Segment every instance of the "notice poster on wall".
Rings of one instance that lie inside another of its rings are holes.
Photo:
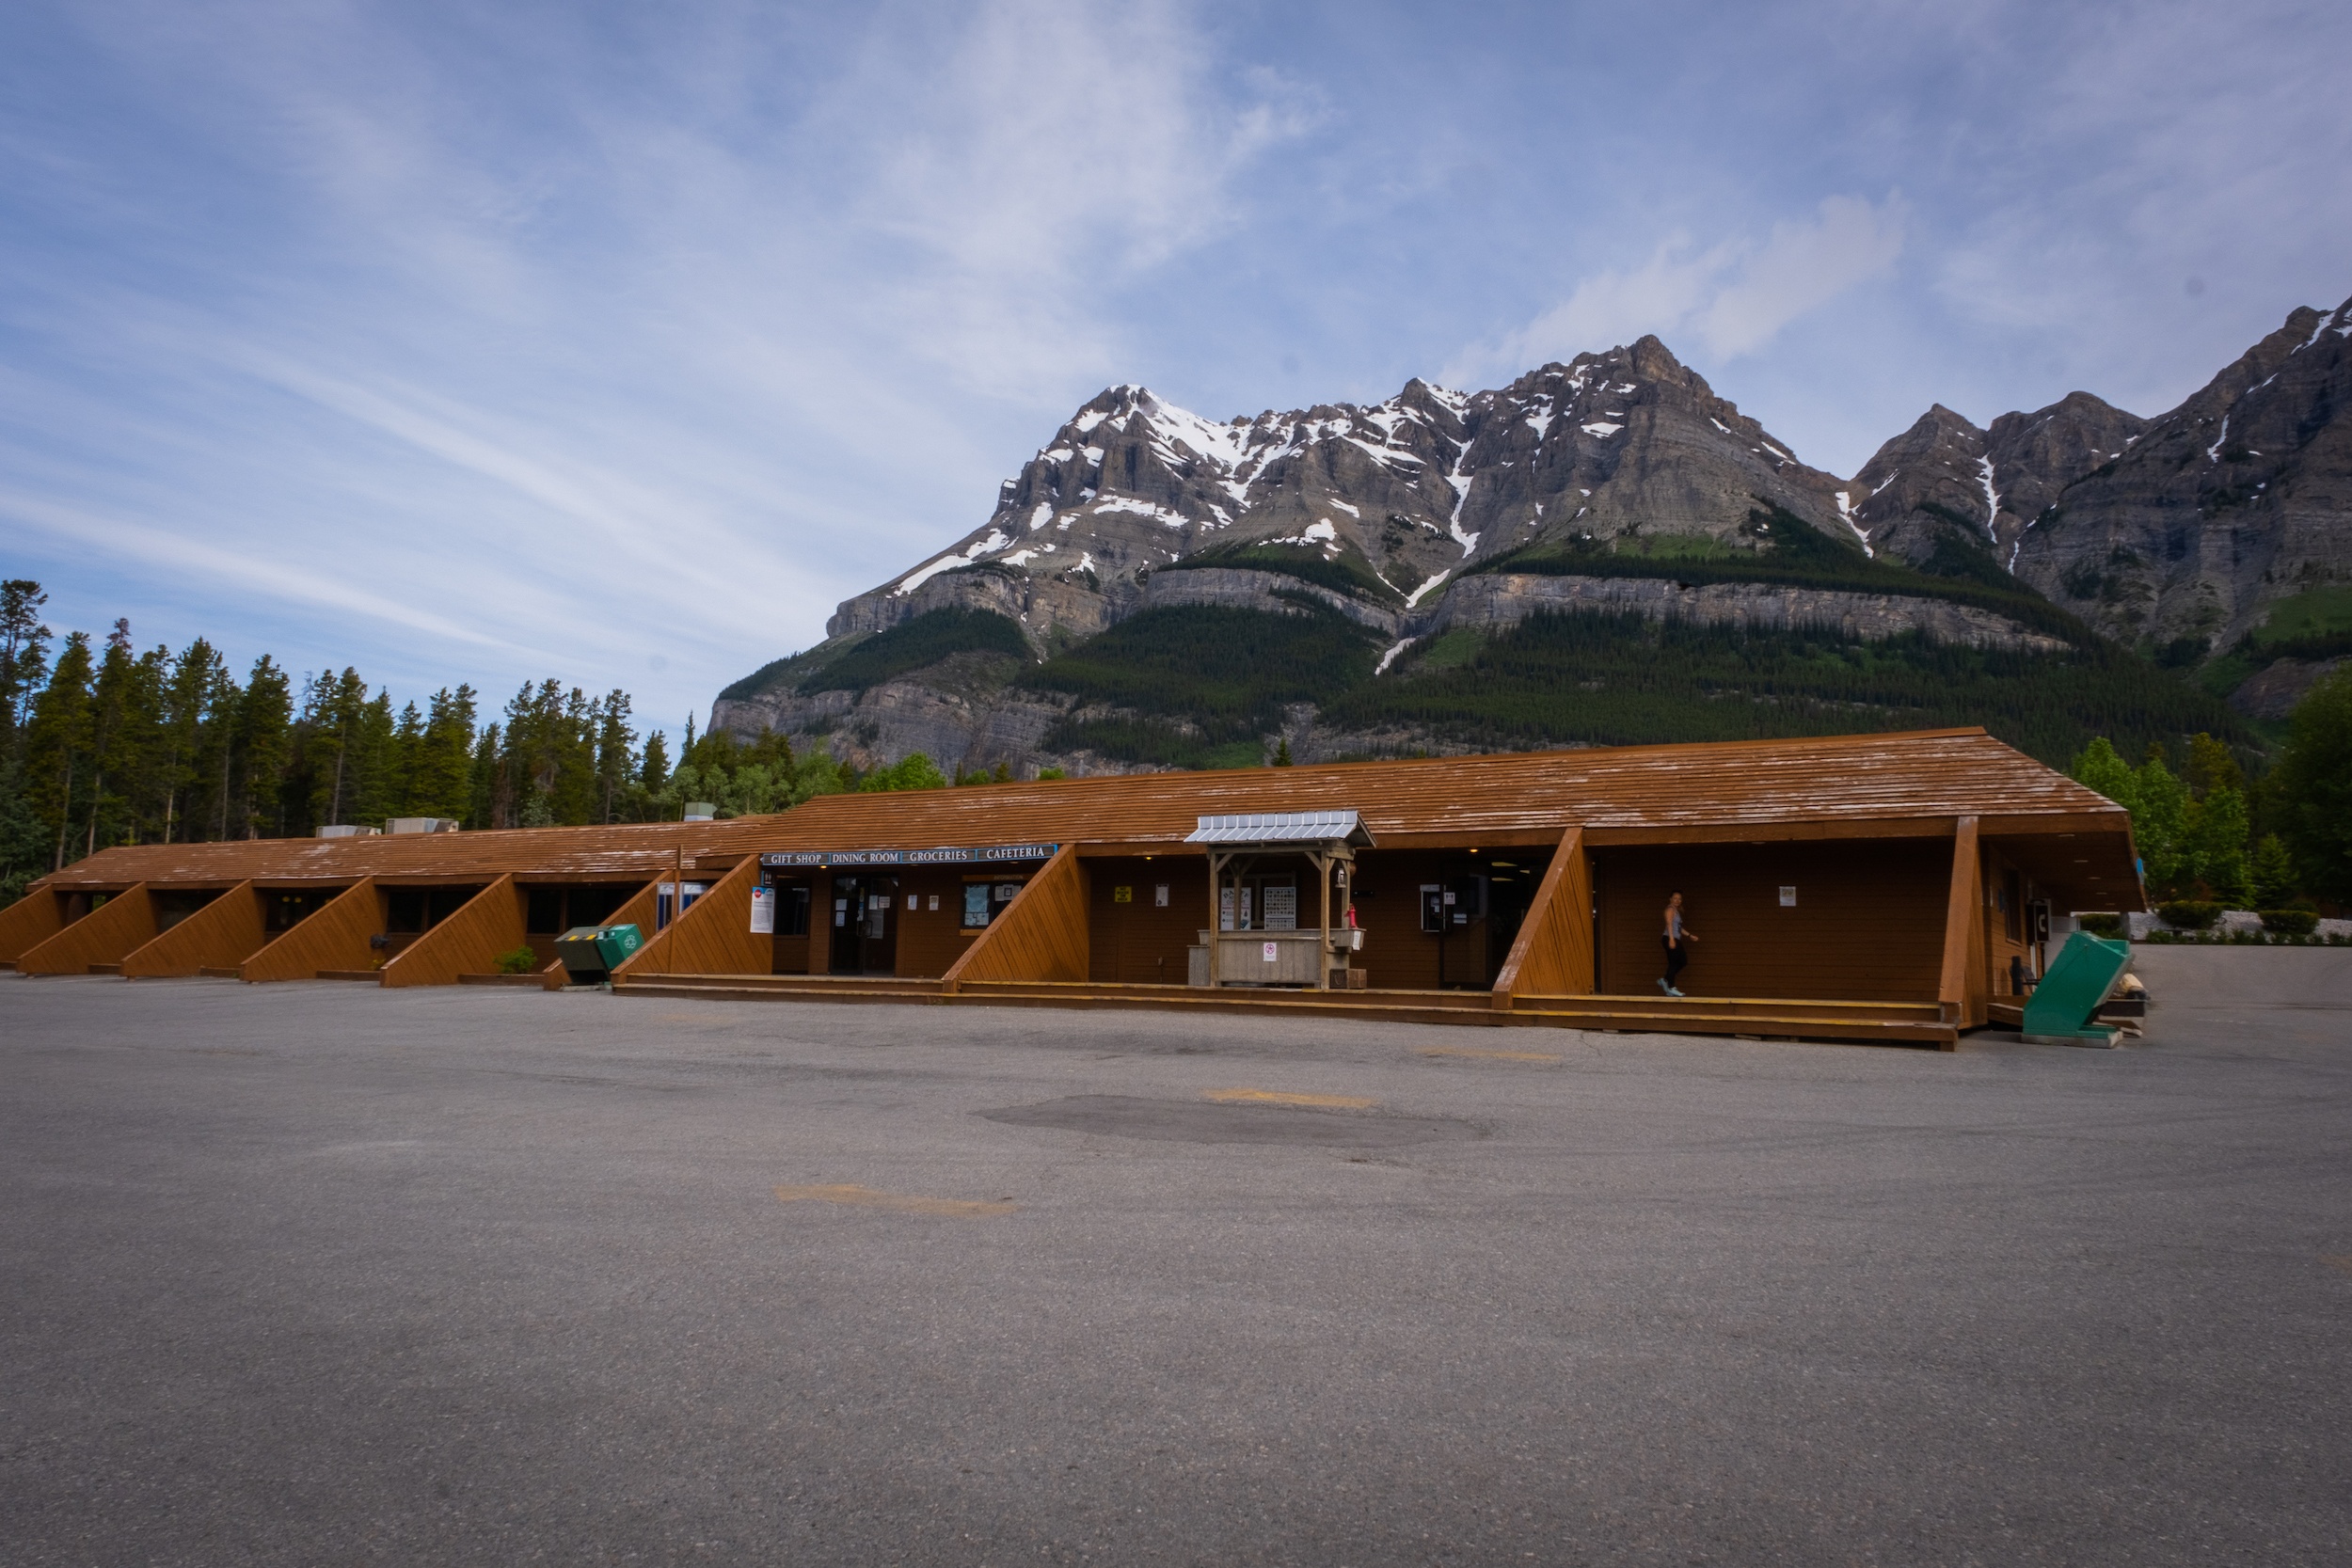
[[[1263,927],[1268,929],[1288,930],[1296,929],[1297,889],[1294,883],[1268,883],[1262,888],[1263,911]]]
[[[749,931],[753,934],[772,935],[775,928],[775,889],[766,887],[756,887],[752,890]]]

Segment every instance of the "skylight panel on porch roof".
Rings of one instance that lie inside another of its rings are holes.
[[[1351,845],[1370,848],[1375,843],[1354,809],[1252,814],[1202,815],[1184,842],[1209,845]]]

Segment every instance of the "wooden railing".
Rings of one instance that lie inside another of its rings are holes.
[[[964,983],[1002,981],[1046,981],[1085,982],[1089,976],[1089,879],[1073,845],[1065,845],[1005,908],[948,971],[940,985],[944,993],[952,994]]]
[[[500,957],[528,944],[522,899],[511,872],[487,884],[460,908],[437,923],[385,966],[381,983],[388,988],[455,984],[460,974],[494,974]]]
[[[18,972],[28,974],[87,974],[93,964],[115,964],[156,935],[155,913],[147,883],[139,883],[109,898],[103,906],[22,954],[17,960]]]
[[[123,958],[120,973],[127,978],[192,976],[208,968],[233,968],[257,953],[269,940],[264,927],[262,899],[252,881],[246,881],[225,893]]]
[[[373,968],[376,956],[370,940],[383,931],[381,901],[373,877],[356,882],[245,961],[239,977],[256,983],[314,978],[323,971],[350,971]]]
[[[1564,996],[1591,994],[1596,985],[1591,872],[1583,847],[1581,827],[1570,827],[1563,835],[1492,990],[1493,1005],[1507,1010],[1518,996]]]
[[[772,938],[750,931],[751,895],[761,873],[757,855],[748,855],[614,971],[615,977],[638,978],[675,974],[769,974],[772,964]],[[640,928],[652,924],[651,897],[642,893],[623,909],[634,909],[642,899],[648,905]],[[617,911],[613,923],[623,923]]]
[[[22,955],[58,933],[68,924],[62,912],[63,899],[45,889],[34,888],[0,914],[0,963],[13,964]]]

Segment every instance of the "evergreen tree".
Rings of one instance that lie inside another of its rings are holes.
[[[95,728],[91,688],[95,668],[87,633],[70,632],[43,688],[33,702],[24,742],[25,794],[32,811],[52,847],[50,870],[61,869],[67,862],[68,842],[78,804],[89,793],[87,763]]]
[[[236,705],[233,725],[233,793],[229,797],[223,837],[287,836],[286,781],[294,752],[294,695],[291,678],[266,654],[258,658]]]
[[[2291,715],[2289,738],[2271,781],[2283,837],[2296,857],[2302,885],[2312,893],[2341,900],[2352,900],[2352,668],[2344,668],[2315,683]]]
[[[219,655],[199,636],[174,660],[163,691],[156,783],[164,795],[160,836],[163,843],[198,836],[187,823],[188,796],[200,781],[199,768],[206,722],[221,674]]]
[[[2258,910],[2271,910],[2286,906],[2296,892],[2296,869],[2293,857],[2280,838],[2274,833],[2265,835],[2257,845],[2250,861],[2249,870],[2255,905]]]
[[[14,759],[33,695],[41,688],[46,671],[46,649],[53,634],[39,617],[47,597],[38,582],[27,579],[8,579],[0,583],[0,760]]]

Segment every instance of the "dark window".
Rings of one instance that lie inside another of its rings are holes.
[[[389,933],[405,934],[421,933],[426,927],[426,890],[418,888],[393,888],[387,891],[386,928]]]
[[[777,888],[776,934],[790,936],[804,936],[808,934],[811,906],[811,889],[805,885]]]
[[[623,904],[638,891],[638,887],[627,885],[596,884],[571,887],[568,891],[564,928],[607,924]]]
[[[559,886],[535,886],[528,889],[527,933],[534,935],[554,935],[564,930],[564,889]]]

